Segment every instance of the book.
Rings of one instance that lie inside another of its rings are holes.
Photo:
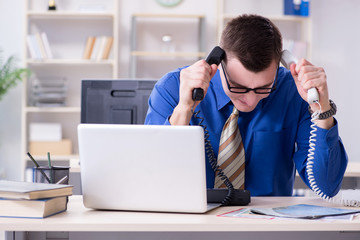
[[[113,37],[107,37],[107,38],[104,50],[102,57],[102,59],[108,59],[109,57],[113,42]]]
[[[32,42],[32,37],[31,35],[27,35],[26,37],[27,45],[30,55],[31,59],[37,59],[38,57],[36,53],[35,47],[34,46]]]
[[[83,59],[90,59],[91,57],[91,56],[94,46],[96,38],[97,37],[89,36],[87,39],[85,46],[84,52],[83,55]]]
[[[98,52],[100,48],[101,41],[101,37],[95,37],[94,44],[90,59],[96,60],[97,58]]]
[[[51,50],[47,36],[48,35],[44,32],[41,33],[41,37],[45,50],[46,54],[48,59],[52,59],[53,57],[52,50]]]
[[[41,199],[34,200],[14,199],[10,199],[0,198],[0,217],[8,217],[29,218],[43,218],[51,216],[56,214],[62,212],[66,211],[67,207],[67,197],[57,197],[53,198]]]
[[[10,181],[4,180],[0,180],[0,198],[23,199],[34,199],[49,198],[63,196],[67,196],[72,195],[73,185],[57,184],[38,183],[30,182]]]
[[[252,208],[251,211],[252,213],[271,216],[280,217],[292,218],[315,219],[324,217],[329,216],[334,216],[350,214],[355,214],[360,213],[360,209],[347,209],[328,207],[314,205],[302,204],[296,204],[298,205],[284,206],[286,207],[264,208]]]
[[[101,60],[104,58],[102,58],[104,53],[105,47],[107,41],[107,37],[105,36],[100,36],[98,40],[100,41],[99,46],[99,48],[97,52],[96,59],[97,60]]]
[[[40,50],[41,55],[41,59],[47,59],[48,57],[45,49],[45,45],[44,44],[40,33],[39,32],[35,34],[35,36],[38,46]]]
[[[33,59],[39,60],[42,59],[42,58],[39,45],[38,44],[36,37],[34,34],[32,34],[27,36],[27,43],[32,60]]]

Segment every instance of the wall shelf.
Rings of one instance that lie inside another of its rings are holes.
[[[34,11],[31,11],[27,12],[27,17],[30,18],[62,18],[60,19],[67,18],[77,19],[96,18],[114,18],[115,13],[111,12],[91,12],[71,11],[54,12]]]
[[[39,66],[44,65],[42,66],[51,65],[111,65],[115,66],[116,62],[117,61],[112,59],[102,60],[97,60],[89,59],[91,60],[81,59],[47,59],[37,60],[29,59],[25,62],[30,65],[35,65]]]
[[[28,112],[29,113],[79,113],[81,112],[81,108],[79,107],[27,107],[24,111]]]

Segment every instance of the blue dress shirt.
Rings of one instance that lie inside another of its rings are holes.
[[[245,189],[250,190],[252,196],[290,196],[292,193],[296,169],[303,180],[309,186],[306,171],[306,160],[308,155],[311,117],[308,111],[308,104],[299,95],[293,79],[289,71],[281,67],[278,74],[277,89],[266,98],[262,99],[252,112],[240,112],[238,123],[245,150],[246,165],[245,174]],[[328,130],[317,128],[314,167],[313,169],[317,184],[324,193],[330,196],[335,195],[340,189],[347,162],[347,157],[344,147],[338,134],[337,122],[334,127]],[[229,98],[225,93],[222,86],[220,76],[218,71],[211,81],[206,96],[194,111],[200,111],[199,116],[203,118],[210,135],[209,139],[217,157],[218,152],[220,136],[224,124],[231,113],[233,105]],[[167,74],[157,82],[149,99],[149,107],[145,124],[163,125],[169,123],[169,119],[179,100],[179,81],[181,68]],[[213,188],[215,175],[210,165],[206,160],[207,188]],[[198,125],[200,121],[193,116],[189,125]]]

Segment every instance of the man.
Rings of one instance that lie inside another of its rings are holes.
[[[303,180],[309,185],[306,169],[306,161],[308,156],[311,119],[310,111],[320,110],[317,104],[312,104],[308,110],[307,90],[314,87],[318,90],[322,115],[321,120],[316,120],[317,126],[313,170],[316,182],[322,192],[329,196],[333,196],[339,191],[347,163],[347,155],[338,134],[338,125],[333,116],[335,106],[329,99],[325,72],[322,68],[313,65],[303,58],[296,64],[292,64],[289,71],[279,65],[282,52],[282,39],[278,29],[269,19],[255,15],[242,15],[229,22],[222,34],[220,46],[227,54],[219,66],[209,65],[203,60],[198,61],[189,67],[181,68],[167,74],[157,83],[149,99],[149,108],[145,124],[198,125],[201,119],[209,132],[209,138],[216,157],[218,155],[219,141],[224,124],[235,107],[239,112],[238,127],[240,131],[245,152],[245,189],[250,190],[252,196],[276,195],[285,196],[292,195],[293,186],[296,168]],[[207,160],[207,187],[214,188],[215,174]],[[206,95],[202,101],[192,101],[192,90],[196,88],[202,88]],[[195,117],[193,113],[198,111],[199,118]]]

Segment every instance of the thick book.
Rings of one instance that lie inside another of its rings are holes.
[[[0,180],[0,198],[23,199],[34,199],[49,198],[63,196],[67,196],[72,195],[73,185],[57,184],[38,183],[30,182],[10,181],[4,180]]]
[[[62,212],[66,211],[67,205],[67,197],[58,197],[54,198],[40,199],[34,200],[14,199],[10,199],[0,198],[0,217],[7,217],[28,218],[43,218],[51,216],[56,214]]]

